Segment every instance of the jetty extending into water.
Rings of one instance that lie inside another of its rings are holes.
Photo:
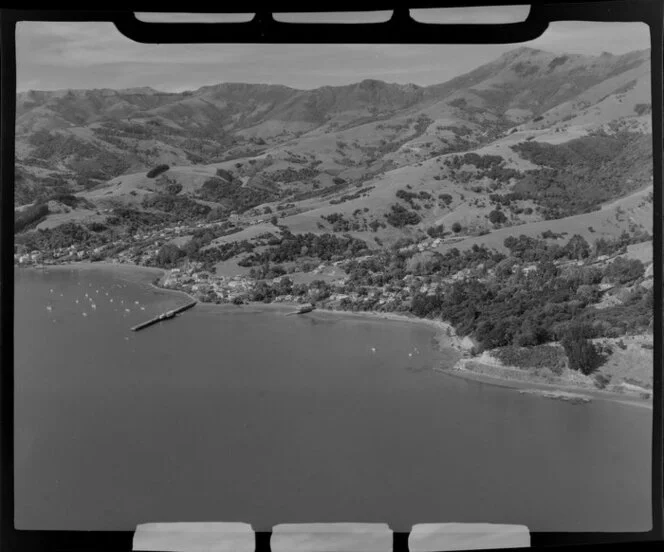
[[[148,327],[158,322],[174,318],[178,314],[193,307],[193,306],[197,304],[197,301],[193,301],[175,309],[168,311],[153,318],[147,321],[137,325],[131,328],[132,331],[138,331]]]

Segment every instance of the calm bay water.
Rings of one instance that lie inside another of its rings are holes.
[[[16,271],[15,365],[16,421],[16,527],[20,529],[133,530],[138,523],[157,521],[244,521],[263,531],[280,522],[388,522],[393,530],[406,531],[415,523],[459,521],[527,524],[532,531],[642,531],[650,529],[651,410],[599,400],[585,406],[521,395],[516,391],[451,377],[431,370],[435,363],[452,361],[432,348],[433,331],[424,325],[343,317],[324,313],[287,317],[280,311],[200,305],[177,318],[134,334],[129,327],[185,301],[183,297],[124,280],[104,270],[73,270]]]

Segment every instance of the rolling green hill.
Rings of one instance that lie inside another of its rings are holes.
[[[128,219],[113,214],[118,209],[149,215],[167,225],[237,219],[236,241],[255,238],[254,225],[279,225],[294,232],[348,234],[378,248],[404,238],[418,241],[435,234],[445,242],[439,248],[486,243],[501,247],[501,236],[520,231],[529,234],[570,224],[580,233],[613,235],[632,225],[648,230],[649,211],[631,205],[651,183],[651,143],[649,117],[649,51],[597,56],[563,55],[519,47],[492,62],[442,84],[424,87],[367,80],[351,85],[300,91],[286,86],[225,83],[180,93],[164,93],[150,88],[22,92],[17,97],[16,209],[41,214],[20,227],[25,232],[68,224],[108,224],[122,233]],[[603,220],[605,203],[622,202],[632,218]],[[69,194],[80,199],[66,206],[57,199]],[[152,178],[150,170],[163,165],[168,168]]]

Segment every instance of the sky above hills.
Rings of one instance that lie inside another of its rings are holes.
[[[561,22],[551,24],[546,32],[536,40],[521,44],[497,45],[290,45],[254,44],[151,45],[136,43],[125,37],[110,23],[70,22],[22,22],[17,25],[17,90],[50,90],[68,88],[122,88],[148,86],[165,91],[191,90],[205,85],[227,82],[282,84],[296,88],[309,89],[327,85],[343,85],[369,78],[404,84],[413,83],[424,86],[443,82],[493,60],[502,53],[523,45],[550,51],[594,55],[604,52],[619,54],[649,47],[649,32],[646,24],[634,23]],[[505,12],[493,13],[483,10],[481,22],[504,21]],[[448,20],[458,19],[458,13],[448,10]]]

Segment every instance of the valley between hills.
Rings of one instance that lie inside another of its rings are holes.
[[[351,85],[298,90],[284,86],[225,83],[180,93],[164,93],[151,88],[20,92],[16,97],[15,260],[17,267],[99,261],[165,269],[159,285],[186,291],[201,301],[223,303],[315,303],[317,308],[409,316],[447,323],[467,358],[458,367],[484,376],[652,399],[653,260],[652,255],[653,190],[650,52],[646,50],[619,55],[563,55],[519,47],[470,72],[440,84],[426,87],[367,80]]]

